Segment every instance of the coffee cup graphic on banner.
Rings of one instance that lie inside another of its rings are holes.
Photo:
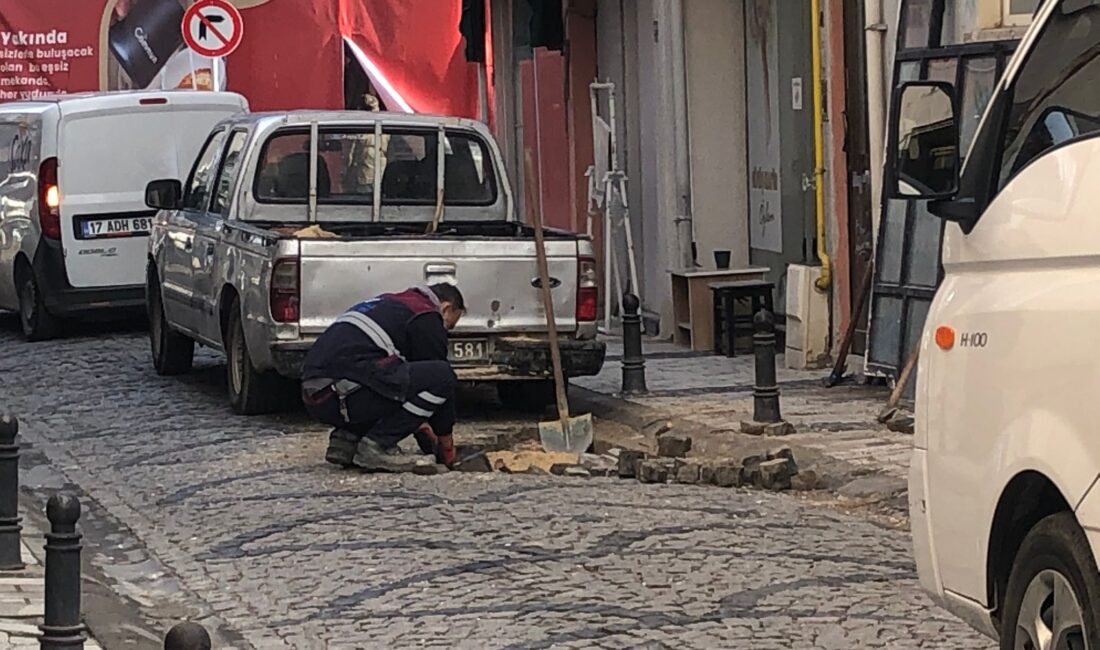
[[[184,15],[184,9],[178,0],[135,0],[124,17],[109,28],[108,41],[112,53],[136,87],[145,88],[150,85],[183,42],[180,26]]]

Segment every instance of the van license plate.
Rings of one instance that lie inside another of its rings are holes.
[[[483,340],[470,340],[456,340],[450,341],[450,361],[457,363],[464,363],[483,362],[488,361],[487,341]]]
[[[142,235],[147,235],[151,230],[153,217],[124,217],[118,218],[86,221],[81,224],[82,239],[88,239]]]

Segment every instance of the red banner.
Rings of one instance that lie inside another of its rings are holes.
[[[193,0],[0,0],[0,101],[93,90],[194,88],[199,90],[224,89],[244,94],[254,110],[359,107],[362,91],[372,92],[388,110],[478,116],[478,66],[466,62],[458,28],[462,0],[229,0],[243,13],[244,35],[240,48],[223,60],[213,60],[191,51],[183,44],[181,25],[184,10]]]

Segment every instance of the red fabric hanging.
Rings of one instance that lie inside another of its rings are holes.
[[[462,0],[229,0],[240,3],[245,33],[239,49],[226,58],[226,88],[246,95],[254,111],[306,108],[344,108],[343,86],[346,38],[370,62],[365,71],[377,84],[383,79],[392,97],[413,111],[478,117],[478,65],[466,62],[459,26]],[[11,100],[39,94],[118,88],[115,61],[105,43],[116,5],[114,0],[87,0],[75,4],[67,0],[0,0],[0,76],[7,80],[0,88],[0,100]],[[129,11],[140,4],[155,5],[166,0],[122,0]],[[157,38],[173,38],[175,26],[162,25]]]

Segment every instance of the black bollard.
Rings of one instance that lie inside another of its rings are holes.
[[[18,508],[19,476],[18,472],[19,448],[16,439],[19,428],[18,419],[4,414],[0,419],[0,571],[21,570],[24,566],[21,557],[21,528]]]
[[[64,494],[56,494],[48,500],[47,513],[51,530],[46,534],[45,589],[45,610],[44,621],[41,627],[40,650],[62,650],[83,649],[85,640],[85,629],[81,621],[81,561],[82,537],[76,525],[81,513],[81,504],[75,496]]]
[[[779,398],[779,389],[777,383],[775,322],[774,315],[766,309],[762,309],[753,317],[754,329],[755,372],[754,399],[754,420],[759,423],[776,423],[781,421]]]
[[[645,363],[642,346],[642,320],[639,312],[640,308],[640,301],[638,297],[628,292],[623,298],[623,306],[624,312],[622,317],[623,331],[622,386],[621,393],[625,395],[635,395],[647,393],[645,375]]]
[[[210,636],[201,625],[191,622],[176,624],[167,634],[164,641],[164,650],[211,650],[212,644]]]

